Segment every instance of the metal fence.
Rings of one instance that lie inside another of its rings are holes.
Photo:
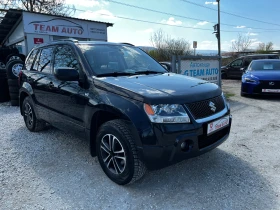
[[[211,82],[212,82],[220,86],[221,86],[220,64],[220,57],[218,56],[172,56],[171,67],[172,65],[172,72],[176,73],[205,80]]]

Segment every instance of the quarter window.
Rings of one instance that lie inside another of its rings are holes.
[[[231,64],[232,67],[240,67],[242,64],[242,59],[238,59],[238,60],[233,61]]]

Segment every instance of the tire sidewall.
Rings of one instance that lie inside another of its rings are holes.
[[[132,180],[134,172],[134,161],[131,147],[128,140],[125,135],[120,132],[114,124],[109,122],[110,123],[105,123],[100,129],[97,135],[96,143],[96,147],[98,159],[101,166],[103,170],[109,178],[118,184],[123,185],[128,183]],[[111,134],[118,138],[118,139],[121,143],[125,152],[126,158],[126,165],[125,169],[122,173],[118,175],[114,174],[108,169],[103,160],[101,155],[100,146],[102,138],[107,134]]]
[[[34,109],[33,104],[30,98],[31,97],[26,97],[23,102],[22,107],[23,112],[23,116],[25,124],[28,129],[28,130],[32,131],[36,130],[35,129],[36,118]],[[33,122],[31,127],[27,122],[27,118],[24,113],[25,111],[25,105],[28,103],[30,106],[32,111],[33,117]]]
[[[13,72],[13,67],[17,64],[22,64],[24,68],[24,62],[19,60],[14,60],[10,62],[6,65],[6,67],[7,75],[9,79],[18,79],[18,75],[17,77]]]

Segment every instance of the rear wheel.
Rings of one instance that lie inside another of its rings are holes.
[[[133,136],[127,125],[126,121],[120,120],[113,120],[103,124],[99,130],[96,143],[97,155],[101,166],[106,175],[113,181],[118,184],[123,185],[134,182],[139,179],[145,174],[146,168],[143,162],[139,158]]]
[[[223,79],[227,79],[228,77],[226,73],[224,72],[221,73],[221,78]]]
[[[23,117],[27,128],[32,132],[36,132],[42,130],[46,127],[46,123],[40,120],[38,120],[36,115],[34,111],[34,107],[32,99],[29,96],[25,98],[22,105]]]

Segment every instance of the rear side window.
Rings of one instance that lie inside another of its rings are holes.
[[[68,67],[76,69],[78,71],[80,70],[80,66],[78,61],[75,56],[70,46],[66,46],[66,45],[64,46],[60,46],[55,49],[54,58],[54,68],[64,67]]]
[[[37,49],[36,49],[32,51],[29,56],[27,60],[26,61],[25,65],[27,70],[31,70],[31,68],[36,57],[36,55],[38,51]]]
[[[52,70],[51,66],[52,61],[53,49],[52,47],[48,48],[43,48],[39,53],[33,66],[33,69],[38,71],[51,74]]]
[[[279,56],[277,55],[270,55],[269,54],[268,59],[279,59]]]

